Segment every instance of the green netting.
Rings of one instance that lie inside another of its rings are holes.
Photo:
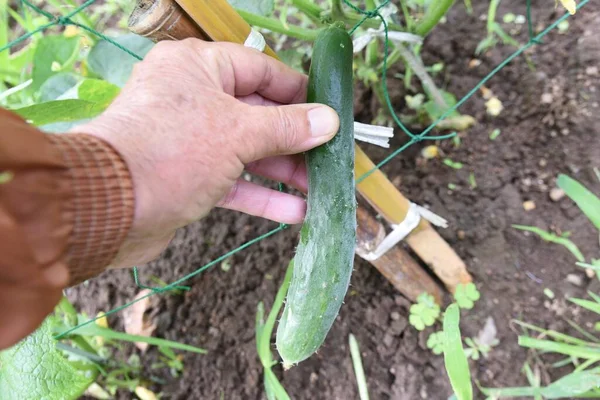
[[[385,20],[379,11],[391,1],[386,0],[377,9],[366,11],[355,6],[348,0],[343,0],[346,5],[364,17],[350,30],[351,34],[368,19],[377,18],[381,20],[385,31],[384,52],[382,82],[384,95],[389,111],[399,128],[409,137],[409,141],[391,153],[371,170],[357,178],[357,183],[362,181],[375,171],[392,160],[396,156],[410,146],[422,140],[437,140],[451,138],[454,134],[438,136],[428,135],[438,124],[461,106],[479,89],[511,61],[536,44],[541,43],[541,39],[554,29],[563,21],[570,17],[569,13],[565,14],[537,35],[534,34],[531,13],[531,0],[527,0],[527,7],[526,14],[529,40],[497,66],[452,107],[420,133],[416,134],[408,130],[400,120],[394,110],[387,89],[387,61],[389,53],[388,28]],[[56,16],[32,4],[26,0],[20,0],[23,5],[48,18],[49,22],[1,47],[0,52],[5,51],[29,38],[34,35],[54,26],[64,26],[71,25],[76,26],[110,43],[139,60],[143,60],[140,56],[89,26],[76,22],[72,18],[96,2],[98,0],[89,0],[64,16]],[[108,311],[103,315],[110,315],[118,312],[152,295],[175,289],[189,289],[181,285],[216,264],[262,240],[274,235],[288,227],[284,224],[280,224],[277,228],[255,238],[228,252],[190,273],[161,288],[150,288],[139,283],[137,269],[133,269],[134,281],[138,286],[151,289],[148,294]],[[99,316],[88,320],[57,335],[57,339],[64,337],[81,327],[94,322],[103,316]],[[583,0],[577,5],[578,10],[587,4],[590,0]]]

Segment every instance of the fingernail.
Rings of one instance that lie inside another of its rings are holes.
[[[339,127],[339,118],[335,111],[328,107],[321,107],[312,108],[308,113],[308,117],[311,129],[311,134],[313,137],[330,136],[336,133]]]
[[[67,267],[64,265],[59,263],[55,263],[55,264],[45,269],[42,273],[47,283],[54,287],[64,287],[68,284],[69,274]]]

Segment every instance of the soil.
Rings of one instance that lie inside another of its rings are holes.
[[[382,169],[410,200],[429,207],[449,220],[450,228],[439,231],[465,261],[482,296],[474,309],[462,314],[461,327],[465,336],[476,336],[488,317],[494,318],[500,342],[487,357],[470,363],[473,376],[484,387],[528,385],[521,369],[529,354],[517,344],[518,327],[510,321],[515,319],[570,333],[567,317],[592,331],[593,315],[573,309],[564,299],[571,296],[585,297],[586,290],[600,291],[600,284],[575,265],[573,256],[564,248],[511,228],[511,224],[533,225],[556,232],[572,232],[571,238],[588,258],[599,258],[598,233],[569,198],[552,201],[549,195],[559,173],[567,173],[600,194],[600,184],[591,167],[600,167],[600,77],[597,66],[600,59],[600,12],[592,2],[571,18],[567,33],[550,32],[542,44],[526,52],[536,70],[531,70],[524,57],[517,58],[486,84],[502,102],[504,109],[496,119],[486,115],[484,100],[479,92],[459,110],[476,118],[479,124],[462,134],[459,148],[449,140],[439,144],[445,156],[465,164],[459,171],[448,167],[439,159],[424,161],[419,152],[429,142],[414,145]],[[184,354],[185,370],[178,379],[164,373],[165,384],[154,388],[166,399],[263,399],[262,369],[257,357],[254,339],[255,313],[258,301],[265,301],[268,310],[297,242],[298,227],[293,227],[231,256],[225,265],[220,264],[190,280],[191,290],[183,295],[166,294],[159,297],[156,336],[207,348],[208,355]],[[274,369],[293,399],[358,399],[348,344],[348,333],[353,333],[359,342],[372,399],[446,399],[452,394],[440,356],[433,355],[424,345],[432,328],[420,334],[407,323],[409,303],[369,264],[357,258],[351,287],[342,310],[322,349],[313,357],[284,373],[278,365]],[[447,16],[447,22],[437,27],[422,46],[425,64],[443,62],[446,68],[435,78],[439,86],[460,98],[515,49],[501,44],[478,57],[482,64],[469,68],[477,44],[485,35],[486,4],[476,4],[473,15],[467,14],[459,1]],[[152,274],[169,283],[278,225],[229,211],[215,210],[207,218],[180,231],[160,259],[141,269],[142,280],[148,282]],[[79,308],[93,315],[131,300],[137,291],[129,271],[111,271],[67,292]],[[535,26],[546,27],[559,16],[552,1],[532,1]],[[370,91],[360,87],[357,117],[369,123],[377,106]],[[503,1],[497,14],[525,14],[525,1]],[[395,108],[404,109],[403,81],[390,81]],[[544,384],[568,371],[545,368],[549,365],[538,362]],[[365,145],[364,149],[378,162],[390,152]],[[147,366],[157,357],[156,349],[151,349],[141,358]],[[406,138],[397,130],[391,149],[400,147]],[[122,330],[122,314],[109,318],[112,326]],[[522,44],[528,39],[524,24],[517,38]],[[526,211],[522,203],[533,200],[536,209]],[[488,137],[494,128],[502,131],[495,141]],[[543,295],[545,287],[555,292],[554,300]],[[476,188],[469,184],[469,174],[474,173]]]

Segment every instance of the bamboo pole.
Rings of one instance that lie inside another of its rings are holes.
[[[447,243],[426,221],[422,220],[419,226],[407,239],[409,246],[431,267],[435,274],[439,276],[449,290],[453,292],[457,284],[472,281],[464,263]],[[249,33],[251,28],[225,0],[175,0],[177,3],[211,40],[244,43]],[[409,202],[393,185],[380,170],[377,170],[357,185],[357,189],[367,200],[388,222],[396,224],[402,221],[408,212]],[[359,177],[372,170],[376,166],[356,144],[355,175]],[[277,59],[275,52],[267,46],[264,52]],[[171,39],[182,39],[190,36],[179,36]],[[169,2],[174,0],[159,0],[158,1]],[[156,8],[155,12],[160,12],[161,8]]]
[[[163,40],[176,40],[179,38],[194,37],[209,41],[209,36],[183,11],[179,5],[171,0],[155,0],[153,1],[143,0],[137,2],[133,11],[128,21],[128,26],[131,31],[137,34],[148,38],[156,42]]]

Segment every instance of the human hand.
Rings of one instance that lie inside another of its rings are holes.
[[[215,206],[236,210],[281,222],[293,224],[303,221],[307,203],[301,198],[263,187],[239,178],[244,171],[278,181],[307,192],[307,178],[303,155],[295,155],[330,140],[338,130],[339,120],[334,110],[324,105],[305,104],[307,77],[255,50],[229,43],[208,43],[192,38],[181,42],[159,42],[142,62],[135,66],[132,76],[117,98],[103,115],[76,130],[100,137],[112,145],[122,156],[128,165],[132,176],[136,202],[133,226],[112,267],[127,267],[153,260],[167,246],[177,229],[203,217]]]

